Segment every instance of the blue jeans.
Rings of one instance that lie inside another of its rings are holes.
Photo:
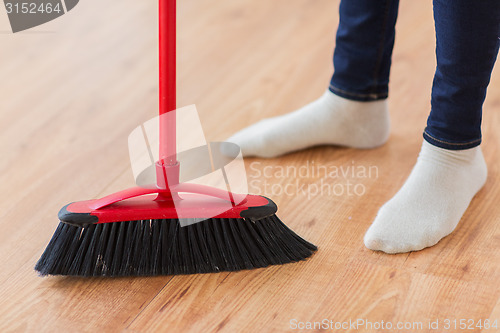
[[[482,108],[493,67],[499,50],[500,40],[500,0],[433,0],[436,37],[436,51],[437,65],[433,83],[431,102],[432,107],[424,134],[424,139],[430,143],[441,148],[457,150],[475,147],[481,143],[481,130]],[[357,101],[373,101],[387,98],[392,51],[394,43],[399,0],[343,0],[340,4],[340,18],[333,61],[335,70],[329,87],[330,91],[340,96]]]

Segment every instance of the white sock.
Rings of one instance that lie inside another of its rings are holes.
[[[405,183],[396,195],[384,205],[380,209],[373,223],[365,234],[364,243],[369,249],[382,251],[388,253],[399,253],[420,250],[434,245],[454,230],[475,194],[481,189],[487,179],[487,168],[480,146],[464,150],[447,150],[432,145],[424,141],[417,162]]]
[[[327,90],[320,98],[296,111],[277,117],[265,119],[242,130],[230,137],[227,141],[238,144],[241,148],[244,156],[275,157],[293,151],[317,145],[330,144],[358,148],[372,148],[382,145],[388,139],[390,126],[388,109],[386,100],[367,102],[357,102],[340,97]]]

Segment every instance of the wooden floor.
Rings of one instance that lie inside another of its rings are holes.
[[[423,323],[401,332],[428,332],[429,323],[439,320],[439,329],[433,332],[454,332],[453,321],[468,320],[500,320],[500,168],[497,160],[500,153],[500,72],[494,72],[484,111],[484,152],[489,168],[488,182],[473,201],[455,232],[432,248],[411,254],[387,255],[365,249],[362,240],[379,207],[397,191],[413,167],[422,140],[421,135],[430,106],[430,90],[435,62],[431,1],[402,1],[392,70],[390,108],[393,130],[388,144],[373,150],[320,147],[274,159],[248,159],[246,163],[251,192],[271,196],[279,207],[279,217],[296,232],[320,247],[318,253],[305,262],[243,272],[154,278],[86,279],[62,277],[39,278],[32,268],[55,230],[59,208],[68,202],[98,197],[134,184],[128,161],[127,136],[135,127],[157,114],[156,1],[116,1],[84,0],[67,15],[25,33],[10,34],[6,14],[0,14],[0,231],[0,332],[264,332],[297,331],[296,326],[326,320],[339,323],[360,320],[359,330],[344,325],[345,331],[399,331],[376,329],[381,323]],[[331,60],[338,17],[338,1],[326,0],[182,0],[178,6],[179,25],[178,106],[196,103],[208,140],[220,140],[261,118],[286,113],[322,95],[332,72]],[[342,170],[346,173],[324,175],[325,170]],[[296,178],[293,170],[309,171]],[[288,194],[279,190],[289,183]],[[452,326],[448,331],[444,327],[447,319]],[[292,166],[283,171],[279,166]]]

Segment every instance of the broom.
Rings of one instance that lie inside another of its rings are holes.
[[[142,276],[204,273],[250,269],[299,261],[311,256],[317,248],[294,233],[276,216],[277,206],[268,198],[256,195],[241,195],[202,185],[179,183],[180,165],[176,158],[175,112],[176,104],[176,0],[159,0],[159,29],[160,73],[159,77],[160,141],[160,159],[155,163],[156,185],[130,188],[99,199],[71,203],[63,207],[59,213],[60,222],[51,240],[35,267],[40,275],[99,276]],[[221,212],[220,207],[226,207],[229,200],[229,209]],[[181,198],[177,193],[184,193]]]

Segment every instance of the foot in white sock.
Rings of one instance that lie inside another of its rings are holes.
[[[359,148],[374,148],[385,143],[389,135],[389,115],[386,100],[367,102],[360,102],[346,99],[338,96],[327,90],[320,98],[296,111],[277,117],[265,119],[240,131],[231,137],[227,141],[238,144],[241,148],[244,156],[275,157],[293,151],[317,145],[328,144]]]
[[[399,253],[420,250],[434,245],[454,230],[475,194],[481,189],[487,179],[487,169],[480,146],[471,149],[461,150],[447,150],[432,145],[424,141],[418,160],[409,177],[399,192],[380,209],[373,223],[365,234],[364,243],[369,249],[382,251],[388,253]]]

